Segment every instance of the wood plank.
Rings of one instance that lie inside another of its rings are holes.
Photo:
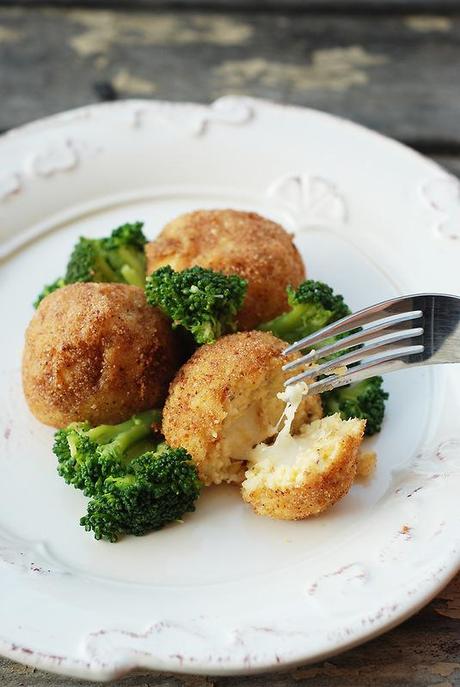
[[[437,155],[435,156],[431,156],[436,162],[446,169],[452,174],[460,178],[460,156]]]
[[[293,687],[387,687],[460,687],[460,574],[433,602],[411,619],[392,631],[368,643],[322,663],[270,675],[223,677],[177,676],[143,672],[109,683],[111,687]],[[4,687],[17,687],[21,685],[29,687],[89,687],[95,683],[59,677],[0,659],[0,684]]]
[[[364,13],[369,12],[383,14],[394,12],[406,14],[416,12],[435,14],[449,13],[460,14],[459,0],[0,0],[0,5],[7,6],[21,6],[36,7],[45,6],[68,7],[75,6],[82,7],[127,8],[178,9],[195,10],[200,9],[223,10],[227,12],[240,11],[251,12],[273,10],[277,12],[281,9],[285,11],[347,13]]]
[[[460,142],[460,89],[458,75],[460,51],[460,17],[387,16],[382,18],[299,14],[295,16],[285,13],[233,14],[182,12],[130,12],[76,9],[34,9],[0,8],[0,129],[6,129],[44,115],[85,104],[103,97],[126,97],[149,96],[162,99],[210,101],[227,92],[240,93],[323,109],[350,118],[402,140]]]

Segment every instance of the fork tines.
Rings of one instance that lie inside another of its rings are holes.
[[[314,349],[302,356],[285,364],[282,370],[289,371],[308,364],[308,368],[288,379],[285,386],[302,380],[307,382],[332,373],[329,377],[312,383],[309,387],[309,393],[317,393],[360,380],[379,373],[378,367],[386,362],[385,371],[399,369],[405,365],[408,356],[422,353],[424,349],[421,338],[424,332],[423,326],[408,328],[404,324],[423,317],[422,310],[415,310],[384,316],[385,311],[374,306],[344,318],[293,344],[284,351],[284,355],[314,347]],[[312,365],[329,355],[343,351],[343,354],[319,364]],[[351,331],[349,335],[330,342],[331,337],[343,335]]]

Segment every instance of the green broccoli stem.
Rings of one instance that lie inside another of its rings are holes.
[[[145,287],[145,255],[134,250],[128,246],[120,246],[113,253],[109,253],[109,260],[112,260],[113,266],[118,269],[122,277],[128,284],[137,286],[141,288]]]
[[[142,440],[150,436],[152,431],[151,427],[153,423],[161,421],[161,411],[155,410],[149,410],[143,412],[124,422],[116,425],[100,425],[88,431],[88,435],[89,439],[100,445],[104,445],[111,443],[112,447],[122,455],[123,455],[132,447]],[[136,456],[127,456],[128,461]]]
[[[332,312],[318,309],[315,305],[307,304],[297,304],[292,307],[290,311],[279,316],[268,322],[262,324],[258,326],[258,330],[271,332],[276,336],[286,342],[292,343],[311,334],[327,325],[331,320]]]
[[[108,261],[104,252],[98,250],[96,256],[94,269],[95,275],[95,280],[99,282],[118,283],[122,282],[122,280],[118,274],[111,266]]]
[[[208,342],[213,341],[220,337],[222,333],[222,328],[221,324],[216,319],[211,322],[205,322],[202,324],[191,328],[191,332],[195,338],[196,342],[199,344],[207,343]]]
[[[342,401],[351,400],[358,400],[359,397],[365,389],[368,384],[366,380],[359,382],[346,386],[340,387],[340,398]],[[328,397],[329,401],[329,407],[335,409],[334,412],[339,412],[340,408],[340,404],[338,400],[338,397],[331,393]]]
[[[122,246],[118,249],[118,253],[123,263],[129,266],[134,270],[140,275],[145,275],[145,270],[146,266],[145,255],[130,247],[126,246]]]
[[[134,443],[127,449],[125,454],[126,460],[128,464],[133,460],[143,454],[147,452],[154,452],[158,450],[158,447],[161,442],[161,438],[159,436],[155,436],[151,435],[140,440]]]
[[[142,288],[144,287],[145,278],[142,276],[135,270],[130,266],[126,264],[122,267],[120,271],[122,276],[124,280],[127,284],[136,286]]]
[[[67,441],[69,448],[70,454],[73,459],[76,459],[78,455],[78,450],[76,440],[76,436],[72,435],[73,434],[68,434],[67,437]]]

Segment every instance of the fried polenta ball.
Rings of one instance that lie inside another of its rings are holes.
[[[341,420],[339,413],[315,421],[302,427],[297,435],[293,436],[287,432],[281,432],[272,445],[257,445],[248,457],[251,467],[246,473],[242,488],[243,499],[252,506],[257,514],[285,520],[297,520],[321,513],[333,505],[348,492],[356,476],[358,463],[358,452],[364,435],[365,421],[360,419]]]
[[[280,225],[253,212],[226,210],[201,210],[185,214],[167,224],[156,239],[146,245],[147,269],[148,274],[165,265],[170,265],[177,272],[196,265],[228,274],[236,274],[248,281],[248,288],[244,302],[238,317],[239,329],[248,330],[281,314],[289,309],[287,300],[286,287],[290,285],[295,288],[305,279],[305,269],[300,255],[291,237]]]
[[[167,319],[160,311],[146,304],[143,288],[115,283],[75,283],[61,288],[44,298],[31,321],[26,332],[22,371],[24,393],[30,409],[37,419],[48,425],[61,428],[75,421],[88,420],[91,425],[118,423],[143,410],[160,406],[165,399],[169,382],[180,365],[178,343]]]
[[[281,354],[286,344],[268,332],[250,331],[223,336],[214,343],[201,346],[179,371],[172,383],[164,409],[162,429],[167,443],[174,447],[183,447],[189,452],[198,468],[200,479],[206,485],[228,482],[241,483],[244,478],[248,454],[255,445],[275,435],[285,404],[276,395],[281,392],[288,373],[283,372],[282,367],[286,360]],[[322,415],[321,404],[317,396],[304,398],[300,405],[295,420],[294,428]]]

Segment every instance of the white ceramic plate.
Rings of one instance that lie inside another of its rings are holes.
[[[368,445],[379,453],[376,477],[366,486],[356,484],[349,495],[323,516],[295,524],[256,517],[231,486],[205,490],[196,513],[186,517],[186,522],[142,538],[129,537],[116,544],[97,542],[78,525],[86,499],[58,478],[51,449],[53,432],[30,416],[21,393],[20,360],[24,329],[33,312],[31,303],[42,285],[62,273],[68,251],[80,232],[96,237],[125,221],[144,219],[147,235],[153,237],[166,221],[186,210],[203,207],[230,207],[256,210],[279,221],[294,232],[311,276],[330,282],[355,309],[396,294],[421,291],[459,292],[460,230],[459,183],[434,164],[398,144],[348,122],[317,112],[230,96],[206,106],[137,101],[87,107],[26,126],[0,139],[1,361],[0,536],[0,653],[16,660],[58,672],[95,679],[108,679],[136,667],[209,674],[254,672],[323,658],[385,631],[421,607],[457,572],[460,561],[460,368],[418,369],[387,376],[386,385],[391,395],[383,432]]]

